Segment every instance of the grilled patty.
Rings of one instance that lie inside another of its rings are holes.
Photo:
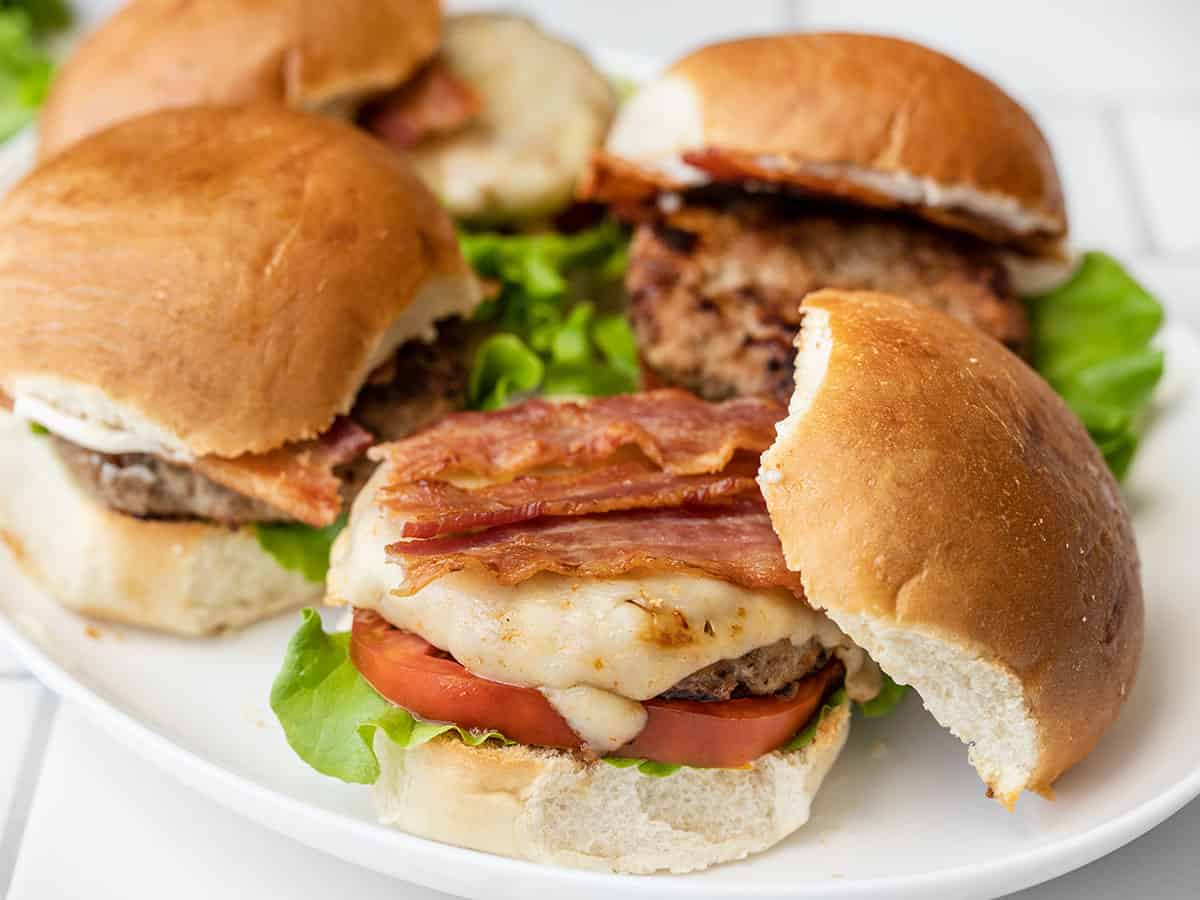
[[[228,525],[288,521],[292,518],[268,505],[216,483],[187,466],[147,454],[103,454],[54,437],[54,447],[75,478],[98,499],[116,511],[141,518],[164,519],[199,519]],[[468,340],[465,324],[444,323],[434,344],[415,341],[402,345],[394,358],[360,393],[351,416],[381,441],[398,439],[465,405],[466,393],[466,359]],[[364,456],[341,470],[344,500],[348,503],[367,480],[375,464]]]
[[[738,395],[769,395],[787,404],[793,389],[794,341],[800,322],[799,304],[806,293],[825,287],[887,291],[937,307],[1023,353],[1028,340],[1028,322],[1022,305],[1013,292],[1001,262],[986,245],[900,216],[803,205],[800,201],[763,197],[749,197],[715,206],[688,206],[664,219],[640,225],[634,237],[627,279],[634,324],[645,363],[659,378],[715,401]]]
[[[775,643],[756,649],[736,659],[721,660],[684,678],[661,695],[665,699],[717,701],[746,696],[764,696],[778,693],[817,670],[827,661],[827,652],[815,639],[799,647],[786,638]]]

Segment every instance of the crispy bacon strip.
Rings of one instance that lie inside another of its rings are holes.
[[[740,398],[713,405],[677,389],[597,399],[585,404],[559,403],[537,400],[492,413],[456,413],[411,438],[374,448],[371,458],[388,460],[392,466],[394,483],[431,479],[450,474],[509,479],[546,466],[590,466],[606,460],[621,448],[634,447],[663,470],[676,476],[720,472],[739,450],[761,454],[775,438],[774,425],[787,413],[783,405],[755,398]]]
[[[262,501],[306,524],[322,527],[334,523],[341,510],[341,481],[334,473],[334,469],[361,456],[373,442],[373,436],[348,418],[339,417],[330,428],[316,439],[289,444],[267,453],[242,455],[234,458],[202,457],[193,464],[196,470],[213,481],[240,493]]]
[[[395,149],[405,150],[432,136],[456,131],[480,113],[483,107],[482,99],[469,83],[461,79],[442,59],[436,59],[422,69],[413,80],[369,105],[362,115],[363,126]]]
[[[737,459],[722,472],[680,476],[666,473],[646,459],[635,459],[543,477],[528,476],[475,490],[466,490],[444,482],[423,480],[389,485],[382,490],[382,506],[403,521],[402,537],[428,539],[465,531],[515,524],[544,516],[574,516],[622,510],[686,506],[708,506],[726,504],[739,497],[758,495],[758,488],[754,478],[757,459]]]
[[[545,518],[461,536],[421,541],[401,541],[387,546],[389,557],[403,564],[404,580],[394,593],[406,597],[446,574],[466,570],[486,572],[505,584],[517,584],[543,572],[582,577],[615,577],[637,570],[693,570],[753,589],[783,588],[803,597],[799,575],[787,569],[779,542],[761,498],[718,507],[647,510],[561,518]]]

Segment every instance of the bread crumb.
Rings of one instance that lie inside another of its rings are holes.
[[[100,629],[95,624],[88,624],[83,631],[88,638],[95,640],[101,639],[103,635]]]

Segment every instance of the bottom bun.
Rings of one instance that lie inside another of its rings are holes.
[[[116,512],[96,501],[63,465],[48,438],[33,434],[25,421],[0,412],[0,538],[26,575],[67,607],[88,615],[188,636],[205,635],[240,627],[279,612],[318,601],[324,588],[282,568],[260,548],[251,528],[234,529],[205,523],[142,520]]]
[[[382,771],[374,790],[380,820],[417,835],[472,849],[544,863],[637,874],[666,870],[682,873],[741,858],[774,845],[808,821],[812,800],[847,739],[850,725],[849,704],[843,704],[824,717],[815,740],[802,751],[769,753],[745,769],[684,768],[665,778],[645,776],[633,768],[619,769],[602,762],[587,762],[570,753],[518,745],[469,747],[454,737],[443,737],[411,750],[402,750],[378,729],[374,743]]]

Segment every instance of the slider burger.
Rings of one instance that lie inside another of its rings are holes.
[[[795,393],[787,410],[767,398],[740,398],[713,405],[674,389],[566,405],[537,400],[493,413],[458,413],[403,441],[373,448],[379,464],[334,549],[327,596],[354,608],[351,633],[327,635],[309,610],[274,686],[271,702],[292,746],[314,769],[350,781],[374,783],[381,820],[435,840],[532,860],[637,873],[692,870],[768,848],[807,821],[811,800],[847,738],[853,700],[878,713],[898,692],[879,670],[916,689],[930,712],[963,741],[989,793],[1010,807],[1025,789],[1049,795],[1054,780],[1087,754],[1115,718],[1135,676],[1144,626],[1137,553],[1117,486],[1082,426],[1048,385],[1003,346],[930,307],[879,294],[822,291],[806,299]]]
[[[363,454],[371,442],[404,436],[465,400],[465,352],[457,318],[472,312],[477,286],[460,255],[452,223],[404,161],[346,125],[277,108],[168,110],[122,123],[70,147],[36,169],[0,203],[0,390],[7,406],[0,443],[0,526],[17,561],[65,605],[95,615],[189,635],[237,626],[312,599],[319,590],[329,541],[347,500],[370,471]]]
[[[1060,249],[1068,229],[1062,191],[1048,144],[1029,115],[994,84],[940,53],[901,40],[859,34],[795,34],[745,39],[703,47],[680,60],[647,84],[623,107],[581,191],[585,197],[610,203],[618,214],[637,223],[626,282],[644,365],[655,381],[685,387],[711,399],[761,393],[785,402],[792,392],[793,345],[802,297],[822,287],[887,291],[945,311],[1021,353],[1028,351],[1029,324],[1017,291],[1030,292],[1033,276],[1058,277],[1067,272]]]
[[[540,216],[566,204],[592,152],[599,147],[616,108],[615,95],[605,79],[579,50],[545,33],[525,18],[497,13],[443,18],[438,0],[211,0],[181,3],[176,0],[132,0],[86,39],[56,75],[39,121],[41,157],[121,120],[162,108],[214,104],[270,103],[353,121],[394,148],[410,154],[419,171],[455,216],[474,219],[520,219]]]

